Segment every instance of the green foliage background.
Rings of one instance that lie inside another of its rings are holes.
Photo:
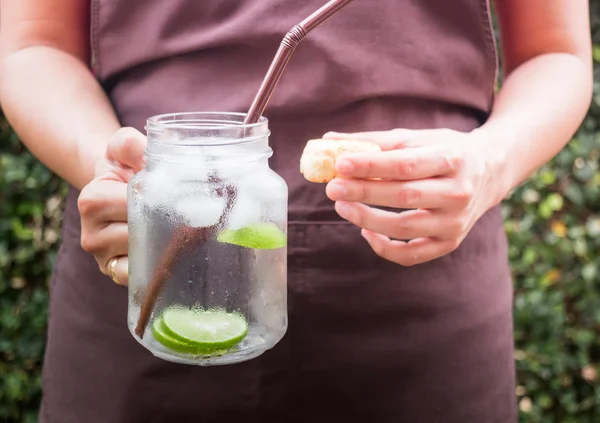
[[[600,421],[600,389],[598,374],[600,363],[600,74],[600,0],[591,0],[595,60],[599,65],[596,70],[594,100],[584,124],[567,148],[504,202],[505,225],[510,241],[510,258],[515,278],[515,335],[521,420],[525,423],[591,423]],[[0,421],[8,423],[36,423],[41,387],[41,369],[46,329],[48,284],[59,240],[64,184],[28,153],[0,115]]]

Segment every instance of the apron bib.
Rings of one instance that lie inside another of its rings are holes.
[[[81,250],[77,192],[71,188],[65,209],[62,243],[51,287],[51,309],[44,375],[43,423],[300,422],[455,423],[476,422],[517,423],[512,326],[512,283],[507,258],[507,243],[498,206],[483,216],[457,251],[424,265],[406,268],[379,258],[360,235],[360,229],[338,218],[321,185],[307,183],[299,172],[299,159],[306,141],[329,131],[347,132],[401,128],[449,128],[468,132],[484,122],[492,106],[496,71],[496,58],[487,0],[357,0],[301,42],[265,113],[271,124],[272,168],[284,178],[290,188],[288,282],[289,329],[282,342],[258,358],[238,365],[202,368],[173,364],[155,358],[132,338],[126,326],[127,291],[100,273],[93,257]],[[203,111],[246,112],[286,31],[324,4],[324,0],[289,1],[273,0],[146,0],[93,0],[91,37],[96,75],[110,98],[123,125],[143,130],[147,117],[166,112]]]

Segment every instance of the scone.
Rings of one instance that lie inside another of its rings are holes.
[[[308,141],[306,145],[300,160],[300,171],[308,181],[316,183],[326,183],[334,179],[336,176],[335,164],[338,157],[343,154],[373,151],[381,151],[380,146],[371,142],[359,140],[333,140],[316,139]]]

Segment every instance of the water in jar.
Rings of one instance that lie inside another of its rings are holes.
[[[287,218],[287,188],[282,179],[262,163],[226,163],[221,159],[218,165],[202,163],[156,163],[137,175],[129,184],[129,306],[128,325],[134,337],[156,356],[174,362],[202,365],[229,364],[254,358],[273,346],[284,336],[287,326],[286,234]]]

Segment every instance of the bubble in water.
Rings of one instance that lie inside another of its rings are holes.
[[[270,221],[279,222],[284,221],[287,217],[287,203],[276,203],[266,208],[265,213],[266,214],[265,218]]]

